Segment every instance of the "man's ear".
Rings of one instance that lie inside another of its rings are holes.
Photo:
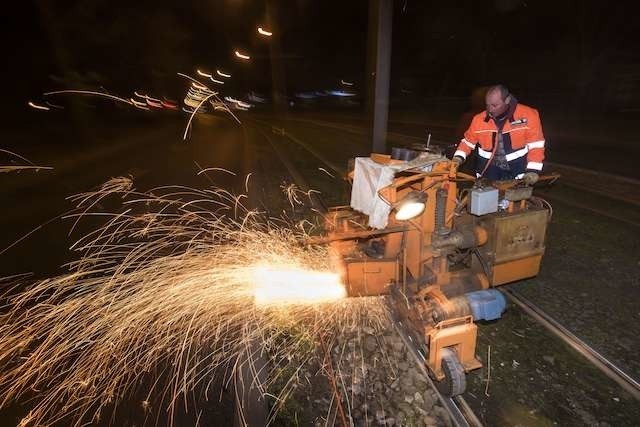
[[[510,103],[512,99],[512,97],[510,93],[505,99],[505,103],[507,104],[511,104]]]

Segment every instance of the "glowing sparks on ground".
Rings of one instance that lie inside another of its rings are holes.
[[[28,398],[33,401],[32,409],[21,424],[48,425],[60,421],[76,423],[98,422],[125,400],[140,392],[147,396],[138,407],[172,421],[182,402],[204,399],[213,376],[233,376],[256,344],[268,349],[278,362],[269,367],[261,391],[282,380],[283,367],[294,353],[303,361],[311,358],[316,350],[308,344],[317,336],[328,336],[341,325],[356,323],[368,303],[344,299],[344,289],[332,272],[326,247],[300,245],[307,236],[302,229],[282,218],[268,218],[264,213],[244,206],[245,195],[236,196],[220,188],[201,190],[178,187],[159,187],[145,193],[136,191],[131,180],[123,177],[106,182],[98,191],[83,193],[70,199],[77,204],[77,217],[106,216],[107,224],[82,238],[72,247],[83,256],[70,265],[70,273],[24,286],[24,292],[4,295],[5,304],[0,311],[0,407]],[[276,402],[284,402],[297,379],[286,378]],[[98,205],[118,202],[122,204],[115,212],[94,211]],[[293,326],[302,332],[281,342],[282,330]]]

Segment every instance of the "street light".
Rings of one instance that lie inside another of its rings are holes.
[[[258,27],[258,33],[260,33],[262,35],[269,37],[271,37],[273,33],[266,30],[261,27]]]
[[[251,57],[247,55],[242,53],[237,50],[235,52],[236,57],[237,57],[244,60],[249,60],[250,58]]]

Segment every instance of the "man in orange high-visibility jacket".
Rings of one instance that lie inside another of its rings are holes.
[[[536,183],[543,166],[545,141],[538,112],[536,109],[520,104],[504,85],[495,85],[488,89],[485,98],[486,110],[474,116],[453,157],[453,161],[459,164],[463,163],[472,150],[477,149],[476,176],[494,180],[524,179],[530,186]]]

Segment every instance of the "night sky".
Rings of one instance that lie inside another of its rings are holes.
[[[280,38],[284,78],[288,92],[331,88],[344,78],[362,86],[366,71],[368,1],[286,0],[268,2],[255,0],[149,1],[94,0],[21,2],[3,26],[6,57],[5,80],[8,84],[3,110],[50,89],[104,87],[115,93],[127,93],[136,89],[179,98],[183,83],[174,74],[179,71],[193,73],[197,67],[210,70],[219,67],[236,75],[233,85],[224,89],[240,94],[252,90],[270,92],[269,42],[256,33],[257,26],[271,26]],[[633,2],[551,1],[495,0],[488,2],[395,0],[391,79],[392,102],[402,93],[411,93],[416,98],[437,96],[467,96],[475,87],[502,81],[516,92],[543,103],[562,103],[602,113],[633,108],[640,92],[640,54],[637,48],[639,26],[630,12]],[[251,64],[242,64],[231,56],[235,48],[249,51],[254,58]]]

